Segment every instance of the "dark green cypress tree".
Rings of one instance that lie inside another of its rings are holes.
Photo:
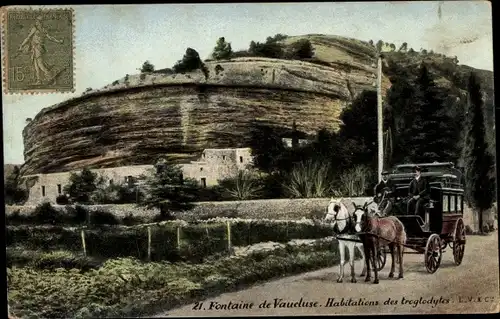
[[[342,155],[344,160],[343,166],[347,167],[364,164],[372,167],[376,167],[377,153],[377,94],[373,91],[363,91],[357,98],[353,100],[352,104],[342,112],[340,118],[342,122],[339,132],[339,140],[342,146],[337,156]]]
[[[495,197],[495,185],[496,183],[494,175],[495,169],[495,163],[493,157],[488,150],[488,145],[485,134],[486,130],[483,109],[484,103],[482,99],[481,88],[479,80],[475,74],[471,73],[468,83],[468,88],[469,100],[466,117],[466,133],[464,149],[465,178],[466,182],[465,193],[466,203],[478,212],[479,231],[483,232],[483,212],[491,207]]]
[[[447,112],[444,102],[444,98],[441,94],[426,66],[422,64],[417,81],[417,86],[412,105],[413,109],[411,123],[404,132],[405,142],[407,148],[410,161],[416,163],[420,162],[449,161],[455,161],[457,157],[457,144],[458,138],[453,118]]]
[[[162,219],[175,219],[173,212],[185,210],[192,208],[197,195],[198,185],[194,179],[188,178],[184,178],[181,167],[164,160],[161,160],[156,163],[154,168],[150,169],[147,175],[142,177],[145,179],[145,199],[138,205],[159,209]]]
[[[393,165],[401,164],[408,161],[408,151],[411,147],[411,138],[405,135],[412,133],[406,128],[410,126],[413,118],[413,108],[412,104],[415,93],[414,87],[410,80],[410,75],[407,69],[401,68],[394,64],[390,67],[395,70],[395,74],[391,78],[392,85],[387,94],[387,102],[388,106],[384,116],[384,126],[392,132],[393,146],[392,155],[386,160],[390,168]]]

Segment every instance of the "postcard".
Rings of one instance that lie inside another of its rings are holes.
[[[495,313],[499,311],[499,263],[494,88],[491,2],[483,1],[407,1],[403,2],[344,2],[9,6],[1,8],[1,42],[7,289],[10,318],[65,318],[409,314]]]

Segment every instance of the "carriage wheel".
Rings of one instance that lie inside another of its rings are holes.
[[[381,247],[378,252],[377,267],[377,271],[381,271],[384,267],[386,263],[387,254],[385,248],[386,247]]]
[[[466,238],[465,229],[464,224],[462,219],[459,219],[455,228],[454,238],[453,245],[453,251],[454,261],[456,265],[460,265],[462,261],[464,254]]]
[[[441,259],[442,257],[441,240],[440,236],[436,234],[432,234],[429,238],[425,250],[425,255],[424,253],[425,258],[424,262],[427,270],[430,274],[436,272],[440,265]]]

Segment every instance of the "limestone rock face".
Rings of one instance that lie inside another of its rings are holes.
[[[311,135],[323,128],[336,131],[340,125],[339,117],[343,109],[364,90],[375,90],[377,54],[373,45],[359,40],[327,35],[307,35],[288,38],[280,42],[287,48],[296,41],[307,38],[314,48],[314,57],[307,61],[272,59],[256,57],[237,58],[230,60],[205,62],[209,74],[198,71],[182,74],[173,74],[164,70],[146,74],[128,75],[100,89],[87,91],[80,96],[42,110],[23,130],[25,164],[20,168],[23,175],[69,171],[85,167],[99,168],[145,164],[151,164],[160,156],[166,156],[180,164],[199,158],[203,149],[248,147],[251,128],[257,121],[274,127],[285,133],[290,131],[295,120],[298,131]],[[392,63],[384,62],[382,84],[382,95],[390,88],[391,64],[411,70],[424,61],[436,76],[438,85],[455,88],[457,99],[464,98],[466,86],[462,80],[473,70],[483,77],[487,105],[493,105],[492,72],[462,66],[439,54],[391,52],[384,55]],[[488,118],[493,118],[493,107],[487,107]]]
[[[339,125],[339,116],[344,107],[358,94],[365,89],[373,90],[374,68],[353,61],[349,73],[341,69],[308,62],[258,58],[241,58],[229,61],[208,62],[209,76],[207,77],[200,71],[184,74],[155,74],[131,75],[101,89],[88,92],[81,96],[42,110],[24,129],[25,153],[25,164],[22,168],[23,175],[73,170],[85,167],[108,167],[151,163],[159,156],[167,156],[181,164],[198,157],[204,148],[221,148],[246,147],[253,123],[257,121],[285,130],[291,129],[294,120],[298,130],[307,134],[314,134],[321,128],[336,130]]]

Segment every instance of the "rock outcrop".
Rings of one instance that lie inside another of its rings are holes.
[[[333,36],[307,35],[315,50],[314,58],[307,61],[272,59],[255,57],[206,62],[209,72],[207,76],[200,71],[183,74],[156,73],[129,75],[100,89],[87,91],[80,96],[42,110],[23,130],[25,163],[21,169],[22,175],[68,171],[85,167],[93,168],[143,164],[151,164],[157,157],[166,155],[178,163],[186,162],[199,157],[202,150],[206,148],[247,147],[250,131],[255,122],[261,122],[285,131],[291,130],[294,120],[299,131],[311,135],[323,128],[336,131],[339,126],[339,114],[362,90],[375,90],[376,62],[375,48],[365,42]],[[383,93],[391,86],[388,77],[383,76]],[[304,37],[291,37],[283,41],[288,44]]]

